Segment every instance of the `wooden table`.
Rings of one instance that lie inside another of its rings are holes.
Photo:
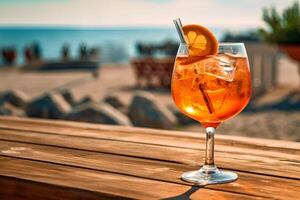
[[[130,199],[198,199],[233,200],[274,199],[295,200],[300,198],[300,143],[238,137],[216,135],[216,161],[219,167],[237,172],[239,176],[238,181],[228,184],[207,186],[202,188],[194,186],[179,179],[182,172],[199,168],[203,161],[204,147],[204,134],[198,133],[156,130],[140,128],[132,128],[59,121],[19,119],[15,118],[0,117],[0,200],[11,199],[15,200],[32,199]]]

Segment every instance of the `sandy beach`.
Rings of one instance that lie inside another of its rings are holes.
[[[0,91],[11,90],[11,89],[20,90],[26,93],[29,97],[33,98],[45,92],[66,88],[70,89],[74,95],[76,100],[88,95],[95,101],[100,101],[108,94],[114,94],[120,97],[129,105],[133,94],[137,89],[135,85],[135,78],[133,70],[130,65],[104,65],[99,70],[100,77],[94,78],[90,72],[82,71],[52,71],[43,72],[25,71],[14,69],[0,69]],[[276,110],[269,110],[258,112],[249,112],[245,111],[232,119],[221,124],[217,132],[219,134],[267,138],[296,141],[300,141],[300,115],[299,110],[292,111]],[[297,101],[300,101],[299,96],[297,67],[295,63],[286,58],[279,60],[279,86],[271,90],[255,101],[255,105],[267,105],[275,102],[279,102],[291,92],[297,91],[298,97]],[[147,90],[155,95],[156,98],[165,105],[169,105],[173,104],[169,90]],[[192,125],[176,127],[173,129],[185,130],[199,132],[203,132],[203,129],[197,123]]]

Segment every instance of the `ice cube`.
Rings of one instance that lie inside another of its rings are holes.
[[[204,58],[198,59],[193,59],[189,58],[187,62],[182,62],[177,65],[176,70],[179,79],[185,79],[198,77],[199,75],[203,75],[208,74],[215,77],[229,82],[233,81],[234,77],[235,69],[235,64],[236,58],[223,54],[221,55],[215,55]]]
[[[178,79],[181,80],[192,78],[195,76],[194,69],[192,66],[177,65],[176,68],[176,74]]]
[[[209,60],[205,65],[205,72],[218,78],[229,82],[233,81],[236,68],[235,65],[235,59],[229,56],[225,55],[220,55],[216,56],[212,56],[207,60]]]
[[[205,66],[203,63],[203,58],[199,59],[200,58],[193,58],[193,57],[181,62],[179,62],[176,66],[176,72],[178,79],[184,79],[193,78],[199,75],[200,74],[204,74],[205,72]]]
[[[221,52],[225,54],[237,55],[241,50],[239,46],[223,45],[221,46],[219,46],[219,52]]]

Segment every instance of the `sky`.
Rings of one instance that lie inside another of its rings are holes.
[[[173,26],[172,19],[180,17],[184,24],[192,23],[225,28],[227,27],[236,28],[242,27],[247,28],[257,27],[262,25],[261,14],[263,7],[275,6],[280,11],[294,2],[299,0],[0,0],[0,26],[37,26],[41,25],[46,26],[70,26],[103,27],[117,27],[158,26],[156,27]]]

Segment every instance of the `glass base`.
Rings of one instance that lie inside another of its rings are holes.
[[[237,180],[238,176],[237,174],[232,172],[226,171],[220,171],[216,166],[212,165],[205,165],[199,170],[195,171],[191,171],[183,173],[181,177],[182,180],[203,186],[213,184],[217,184],[233,182],[233,181]]]

